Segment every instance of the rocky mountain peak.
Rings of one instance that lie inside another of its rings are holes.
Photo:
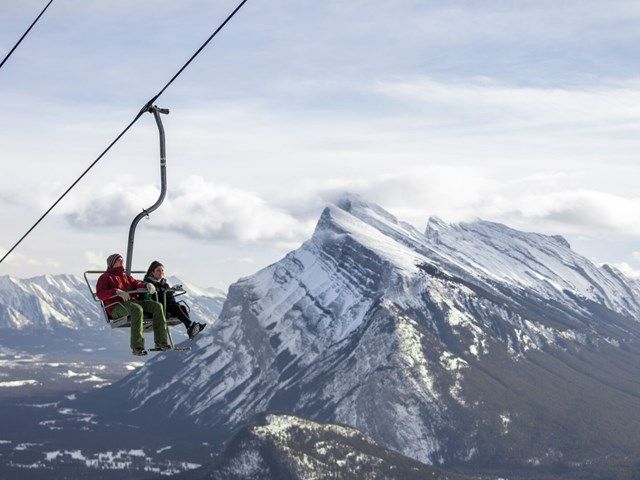
[[[313,237],[279,261],[231,285],[219,321],[197,338],[193,350],[177,362],[173,356],[158,356],[122,382],[102,391],[104,405],[120,404],[123,410],[149,416],[150,422],[167,413],[180,424],[182,416],[197,418],[198,427],[215,432],[216,441],[224,441],[257,413],[270,410],[285,411],[324,422],[347,424],[360,430],[380,444],[425,463],[467,462],[492,455],[527,466],[527,461],[553,461],[539,446],[512,449],[514,442],[523,442],[535,424],[536,435],[544,435],[547,428],[574,428],[576,419],[567,416],[578,393],[590,388],[593,395],[584,402],[615,403],[624,393],[589,377],[609,372],[624,368],[626,352],[607,355],[624,343],[640,340],[640,328],[632,312],[638,312],[637,291],[623,279],[595,265],[549,236],[521,232],[499,224],[483,221],[455,224],[433,221],[431,231],[438,231],[438,243],[375,205],[349,195],[324,209]],[[554,448],[568,452],[574,443],[556,439]],[[588,362],[594,360],[613,363],[595,372]],[[591,430],[582,432],[596,445],[601,437]],[[557,386],[575,388],[567,397],[558,394]],[[611,406],[597,411],[617,411]]]

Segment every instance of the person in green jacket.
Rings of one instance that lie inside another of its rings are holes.
[[[165,277],[165,272],[164,265],[158,261],[153,261],[150,265],[144,278],[144,282],[154,285],[157,292],[160,303],[166,297],[166,316],[178,318],[185,326],[189,338],[192,339],[207,326],[205,323],[199,323],[195,322],[190,319],[189,310],[182,304],[177,302],[173,295],[173,289],[168,283]]]

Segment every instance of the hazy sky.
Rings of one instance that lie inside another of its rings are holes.
[[[164,206],[138,229],[135,264],[142,269],[157,257],[170,271],[200,285],[222,287],[276,260],[310,235],[322,207],[343,190],[361,194],[422,230],[431,214],[453,222],[480,217],[527,230],[566,235],[575,249],[596,261],[617,264],[631,275],[640,269],[640,164],[637,157],[640,145],[640,3],[636,1],[566,1],[252,0],[158,103],[172,110],[166,119],[170,193]],[[97,155],[235,6],[233,1],[57,0],[0,73],[0,138],[2,222],[0,248],[7,248]],[[146,115],[0,269],[0,274],[27,276],[48,272],[81,274],[87,268],[101,267],[107,254],[125,251],[128,226],[134,214],[155,201],[159,182],[156,129],[152,116]],[[0,56],[5,54],[45,2],[0,0]]]

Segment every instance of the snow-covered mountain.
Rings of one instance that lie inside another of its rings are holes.
[[[0,276],[0,345],[14,349],[30,351],[35,347],[48,353],[69,353],[79,344],[90,352],[100,347],[111,355],[123,352],[130,356],[127,342],[123,340],[124,332],[111,332],[97,303],[93,299],[83,279],[73,275],[47,275],[26,279],[19,279],[7,276]],[[191,305],[194,318],[211,324],[218,316],[225,298],[220,292],[208,290],[185,284],[189,294],[185,297]],[[177,279],[171,279],[176,283],[184,283]]]
[[[276,479],[305,480],[324,478],[340,479],[421,480],[462,480],[467,477],[446,473],[381,447],[370,438],[355,429],[339,425],[322,424],[290,415],[276,414],[265,414],[238,432],[226,447],[223,455],[215,464],[180,475],[181,480],[253,480]]]
[[[232,285],[218,322],[198,339],[194,350],[178,360],[170,355],[159,356],[119,383],[78,400],[79,405],[106,416],[117,398],[119,414],[148,427],[161,415],[169,416],[167,421],[221,442],[258,412],[272,410],[293,412],[318,421],[351,425],[373,438],[379,444],[425,463],[494,468],[525,468],[627,462],[640,455],[640,295],[637,284],[607,266],[599,267],[573,251],[563,238],[516,231],[505,226],[483,221],[450,225],[432,218],[424,234],[378,207],[349,194],[324,210],[312,238],[280,261]]]
[[[60,328],[75,330],[86,328],[101,328],[105,326],[105,320],[96,303],[91,296],[83,279],[73,275],[46,275],[25,279],[20,279],[8,276],[0,276],[0,329],[22,331],[40,329],[50,330]],[[214,320],[222,306],[225,298],[224,292],[214,289],[203,289],[191,284],[186,283],[175,277],[170,277],[170,283],[183,285],[189,294],[184,297],[194,304],[195,313],[201,319]]]
[[[183,298],[189,304],[191,311],[191,315],[194,320],[209,324],[214,322],[217,318],[221,311],[226,297],[226,293],[219,289],[213,287],[203,288],[197,286],[191,283],[183,281],[179,277],[172,276],[167,279],[171,286],[182,285],[187,293]]]
[[[476,273],[482,277],[536,293],[562,302],[566,300],[566,291],[602,305],[621,314],[638,317],[640,310],[640,290],[636,283],[611,266],[598,266],[572,250],[568,242],[563,237],[521,232],[501,224],[479,220],[471,223],[447,224],[436,217],[429,220],[425,235],[433,246],[449,259],[465,267],[471,274]]]
[[[0,277],[0,329],[24,331],[39,329],[51,330],[57,328],[64,328],[72,330],[78,330],[84,328],[98,328],[104,321],[99,317],[95,303],[89,294],[85,282],[78,277],[70,275],[46,275],[27,279],[19,279],[8,276]]]

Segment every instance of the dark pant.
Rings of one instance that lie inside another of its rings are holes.
[[[189,313],[186,307],[176,302],[167,302],[167,310],[168,316],[177,318],[184,324],[187,329],[191,326],[192,322],[190,319]]]

